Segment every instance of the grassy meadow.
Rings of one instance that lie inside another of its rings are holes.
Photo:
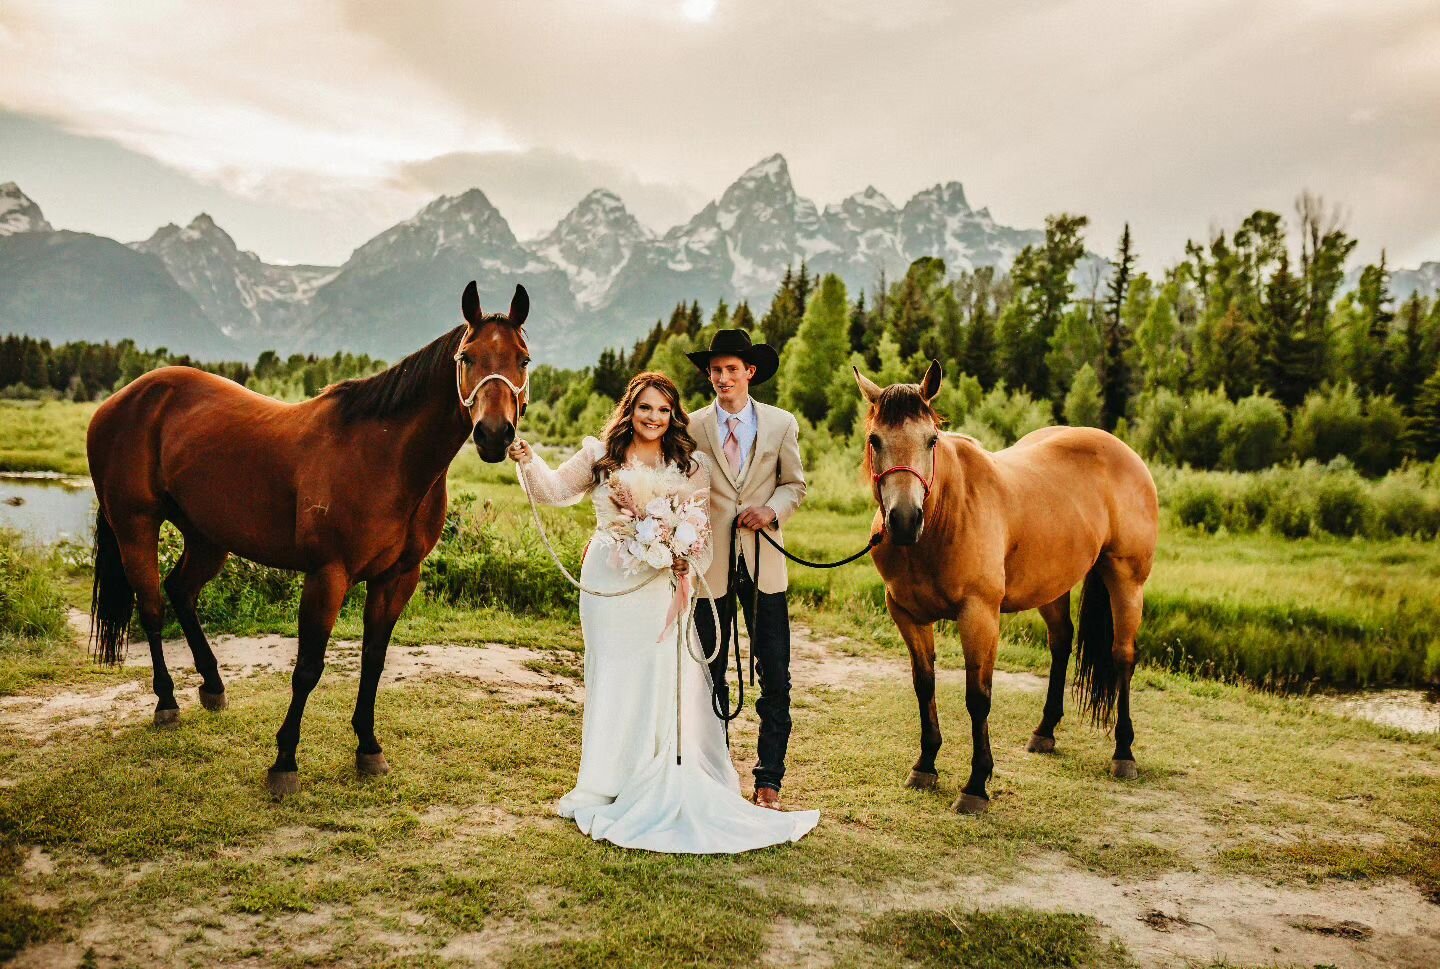
[[[883,672],[858,686],[797,681],[787,805],[823,810],[822,826],[801,845],[728,858],[648,856],[593,843],[550,813],[579,763],[579,707],[561,697],[515,696],[451,675],[381,689],[376,727],[395,771],[383,778],[356,778],[349,721],[356,681],[328,672],[310,701],[301,745],[302,792],[277,805],[261,784],[288,696],[287,678],[275,672],[231,681],[229,710],[209,716],[195,706],[192,674],[177,678],[183,711],[179,730],[154,730],[143,716],[31,740],[0,722],[0,956],[23,965],[685,965],[713,963],[1046,967],[1213,964],[1210,955],[1174,962],[1157,955],[1158,930],[1104,909],[1100,898],[1137,898],[1175,883],[1212,885],[1215,896],[1281,890],[1299,906],[1361,904],[1367,891],[1401,893],[1393,918],[1434,923],[1440,899],[1440,739],[1335,717],[1294,693],[1333,687],[1434,683],[1440,676],[1440,550],[1429,538],[1275,534],[1274,530],[1185,526],[1167,497],[1159,560],[1150,586],[1135,704],[1140,779],[1121,783],[1107,775],[1111,738],[1067,718],[1055,757],[1024,753],[1042,698],[1020,683],[1048,663],[1037,617],[1007,619],[1000,665],[1021,678],[997,688],[991,728],[997,765],[989,814],[964,819],[949,812],[969,759],[958,639],[942,628],[939,701],[946,738],[938,793],[902,788],[919,735],[903,647],[882,608],[879,579],[865,562],[829,573],[792,570],[795,619],[837,658]],[[572,595],[536,538],[512,468],[483,466],[468,448],[452,468],[452,519],[394,636],[400,645],[509,643],[542,652],[547,671],[578,680],[580,643]],[[88,548],[36,551],[0,534],[0,705],[149,683],[145,668],[94,669],[65,621],[65,606],[88,606]],[[209,632],[294,634],[297,579],[233,559],[199,606]],[[0,405],[0,468],[82,471],[86,404]],[[870,514],[842,490],[860,485],[832,466],[788,534],[800,555],[835,558],[865,542]],[[573,569],[592,512],[587,505],[542,512]],[[1214,965],[1348,964],[1318,935],[1317,950],[1283,949]],[[755,722],[751,713],[734,732],[740,765],[753,761]],[[335,637],[359,638],[361,597],[351,595]],[[1424,947],[1392,950],[1399,964],[1424,965]],[[1300,931],[1276,921],[1276,938],[1301,939]]]

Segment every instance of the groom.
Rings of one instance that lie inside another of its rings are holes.
[[[790,636],[786,590],[789,585],[785,560],[778,551],[756,537],[761,528],[783,546],[781,527],[797,509],[807,492],[798,445],[798,423],[790,412],[750,399],[749,388],[771,378],[778,368],[778,353],[767,344],[752,344],[747,330],[726,329],[717,331],[709,350],[687,354],[715,388],[716,402],[692,413],[689,424],[699,450],[706,453],[717,470],[712,474],[709,507],[713,530],[714,559],[705,577],[721,622],[721,648],[710,669],[717,696],[727,707],[726,656],[737,597],[750,635],[752,660],[758,666],[761,692],[755,706],[760,719],[753,803],[779,811],[785,757],[790,731]],[[709,604],[699,603],[695,613],[697,632],[707,654],[714,652],[716,633]],[[735,589],[730,588],[732,522],[738,521],[741,562],[736,571]]]

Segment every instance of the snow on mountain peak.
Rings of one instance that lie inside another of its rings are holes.
[[[0,237],[26,232],[44,232],[53,231],[53,226],[44,218],[39,206],[24,193],[15,182],[11,181],[0,185]]]

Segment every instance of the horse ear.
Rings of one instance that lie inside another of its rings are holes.
[[[933,401],[940,389],[943,376],[943,370],[938,360],[932,360],[921,381],[921,392],[927,401]]]
[[[481,313],[478,296],[478,290],[476,282],[472,279],[465,289],[462,296],[462,314],[464,319],[473,326],[480,317]]]
[[[852,367],[860,390],[865,399],[872,404],[877,402],[882,392],[881,388],[862,374],[857,367]]]
[[[528,315],[530,304],[528,294],[523,285],[517,284],[508,315],[510,323],[517,327],[523,325]]]

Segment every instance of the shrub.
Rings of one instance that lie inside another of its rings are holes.
[[[1228,469],[1239,471],[1253,471],[1269,467],[1281,461],[1285,455],[1287,424],[1282,404],[1266,394],[1253,394],[1235,403],[1220,426],[1221,452],[1221,465]]]
[[[1363,483],[1353,471],[1346,470],[1327,473],[1321,479],[1315,493],[1315,524],[1326,532],[1341,536],[1353,536],[1364,532],[1371,513],[1371,505]]]
[[[450,604],[487,605],[536,614],[575,612],[578,596],[556,566],[530,522],[529,507],[520,512],[498,513],[487,503],[479,503],[472,495],[452,497],[440,543],[422,565],[422,587],[426,596]],[[579,574],[583,544],[592,529],[567,516],[548,514],[544,523],[553,544],[573,576]]]
[[[1220,465],[1221,451],[1221,429],[1230,417],[1233,407],[1222,390],[1196,392],[1189,396],[1178,414],[1174,431],[1175,458],[1182,463],[1198,468],[1215,468]]]
[[[1312,459],[1325,464],[1340,455],[1353,454],[1359,451],[1365,436],[1365,420],[1361,401],[1353,384],[1346,382],[1308,395],[1294,417],[1292,432],[1292,448],[1296,457],[1302,461]]]
[[[1374,477],[1382,475],[1396,467],[1400,463],[1407,426],[1406,417],[1394,398],[1387,395],[1371,398],[1366,405],[1364,434],[1360,445],[1349,455],[1362,473]]]
[[[1315,512],[1313,495],[1307,490],[1293,487],[1280,487],[1271,494],[1265,520],[1266,526],[1278,534],[1290,538],[1307,537],[1312,531]]]
[[[1226,502],[1220,491],[1213,483],[1202,481],[1190,481],[1180,488],[1173,501],[1173,506],[1178,518],[1183,525],[1209,532],[1217,532],[1224,523]]]

